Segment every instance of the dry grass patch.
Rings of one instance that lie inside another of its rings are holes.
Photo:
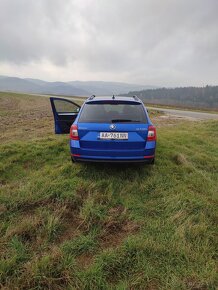
[[[181,153],[179,153],[175,155],[174,159],[177,165],[186,165],[184,166],[189,165],[189,163],[185,155]]]
[[[100,235],[100,242],[101,246],[103,249],[111,247],[118,247],[122,244],[123,240],[129,236],[130,235],[138,232],[140,228],[139,224],[133,221],[128,218],[127,208],[124,207],[120,205],[121,206],[114,207],[109,209],[107,218],[106,219],[102,226],[102,231]]]
[[[16,236],[20,238],[21,238],[22,241],[27,242],[32,242],[36,239],[38,230],[42,225],[42,219],[39,217],[41,216],[31,215],[26,215],[28,216],[23,216],[19,219],[10,227],[8,229],[6,232],[5,236],[6,240],[8,240]]]

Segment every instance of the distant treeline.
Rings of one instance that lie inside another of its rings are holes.
[[[199,108],[218,109],[218,86],[208,86],[204,87],[192,87],[170,88],[148,89],[149,90],[135,91],[130,92],[126,95],[130,96],[137,95],[140,99],[146,103],[157,104],[177,106],[186,107]]]

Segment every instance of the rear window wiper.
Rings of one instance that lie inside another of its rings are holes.
[[[138,120],[124,119],[114,119],[110,121],[113,123],[120,122],[141,122]]]

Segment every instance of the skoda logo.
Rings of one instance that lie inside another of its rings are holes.
[[[111,124],[110,127],[111,130],[115,130],[116,128],[117,127],[113,124]]]

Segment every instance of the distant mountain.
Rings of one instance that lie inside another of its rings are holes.
[[[39,85],[46,85],[47,83],[48,82],[38,79],[29,78],[25,78],[23,79]]]
[[[24,79],[13,77],[0,77],[0,91],[9,91],[20,92],[29,93],[48,94],[73,95],[80,96],[89,95],[89,92],[85,90],[77,88],[67,83],[61,82],[48,82],[40,80],[30,79]]]
[[[0,91],[9,91],[29,93],[48,94],[60,95],[64,95],[88,96],[93,94],[98,95],[115,95],[128,93],[130,91],[151,89],[156,87],[150,86],[138,85],[125,83],[115,82],[93,81],[81,81],[59,82],[49,82],[42,80],[38,79],[26,78],[20,78],[14,77],[0,76]]]
[[[96,95],[116,95],[129,92],[130,91],[140,90],[151,89],[156,88],[153,86],[149,86],[132,84],[117,82],[94,81],[93,81],[72,81],[67,83],[73,85],[78,88],[82,89],[82,88]]]
[[[40,92],[40,86],[34,83],[30,82],[26,80],[15,77],[0,77],[0,90],[2,91],[6,91],[25,92],[30,92],[28,93]]]

